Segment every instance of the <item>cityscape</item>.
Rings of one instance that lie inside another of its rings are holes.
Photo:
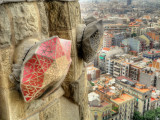
[[[103,43],[101,50],[96,54],[94,61],[86,65],[87,73],[87,77],[89,85],[88,103],[91,111],[95,120],[160,120],[160,1],[158,0],[91,0],[81,0],[80,2],[81,6],[82,18],[86,19],[85,18],[89,16],[93,16],[98,19],[103,19],[104,32]]]

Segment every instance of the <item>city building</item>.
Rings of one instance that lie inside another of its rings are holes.
[[[127,5],[131,5],[132,1],[133,0],[127,0]]]
[[[134,81],[129,78],[122,76],[118,77],[116,79],[116,87],[123,90],[127,93],[135,97],[136,98],[135,105],[135,110],[139,111],[143,116],[144,112],[149,110],[150,105],[151,93],[153,92],[144,85],[138,83]]]
[[[148,86],[148,87],[152,86],[158,89],[159,91],[160,89],[160,59],[156,60],[155,60],[149,63],[148,67],[145,68],[141,70],[140,79],[140,83],[142,83]]]
[[[113,73],[113,77],[115,77],[115,78],[121,75],[121,60],[115,60],[114,63]]]
[[[140,77],[139,82],[142,84],[146,85],[147,87],[154,86],[156,86],[154,84],[155,74],[152,70],[151,68],[145,68],[141,70],[140,73]],[[155,84],[156,84],[156,83],[155,82]]]
[[[123,40],[127,37],[125,37],[125,33],[121,32],[123,33],[114,33],[114,37],[112,39],[112,45],[115,46],[119,46],[120,48],[122,41]]]
[[[113,77],[113,72],[114,64],[114,60],[110,58],[107,58],[105,64],[106,62],[105,66],[106,64],[106,73],[112,75]]]
[[[92,81],[97,79],[100,78],[100,69],[97,68],[92,66],[88,66],[90,67],[87,67],[87,77],[88,81]]]
[[[159,42],[160,41],[160,37],[159,33],[155,32],[147,32],[147,35],[153,39],[155,41]]]
[[[112,44],[113,35],[105,32],[104,35],[103,44],[103,48],[109,48],[113,45]]]
[[[151,49],[153,50],[143,52],[143,57],[153,60],[155,60],[159,58],[160,58],[160,50]]]
[[[122,44],[124,45],[128,45],[130,47],[130,51],[135,51],[139,53],[140,51],[141,53],[141,45],[140,41],[134,38],[127,38],[129,39],[122,40]]]
[[[135,98],[132,96],[126,93],[122,93],[120,96],[113,98],[110,99],[112,102],[118,105],[118,111],[119,111],[118,115],[117,120],[131,120],[133,118],[134,110],[134,106]]]
[[[94,119],[95,120],[106,120],[111,118],[112,116],[112,103],[106,102],[101,102],[100,97],[99,99],[99,95],[94,92],[93,92],[89,94],[88,93],[89,104],[92,115],[93,113]]]
[[[104,30],[109,31],[107,32],[112,33],[114,30],[114,33],[127,32],[128,26],[129,25],[121,24],[105,24],[104,26]]]
[[[131,34],[135,34],[133,35],[136,36],[140,35],[140,28],[141,24],[138,22],[139,23],[135,22],[131,22],[128,26],[128,29]]]

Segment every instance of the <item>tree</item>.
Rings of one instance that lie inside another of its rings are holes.
[[[137,35],[138,34],[135,33],[131,34],[131,37],[136,37]]]
[[[150,110],[144,113],[144,119],[147,120],[155,120],[156,114],[155,115],[155,110]]]
[[[92,86],[96,85],[92,82],[90,80],[89,82],[91,85]]]
[[[141,116],[140,112],[136,111],[134,113],[133,120],[144,120],[143,116]]]
[[[156,117],[160,118],[160,108],[157,108],[155,111]]]

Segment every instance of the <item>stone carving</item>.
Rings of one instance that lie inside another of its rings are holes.
[[[83,58],[85,62],[89,63],[89,62],[93,61],[96,54],[101,47],[103,38],[103,25],[102,20],[97,21],[94,17],[88,17],[90,18],[86,19],[86,22],[85,22],[87,26],[85,27],[86,26],[82,24],[77,27],[77,33],[81,34],[82,35],[77,35],[77,47],[79,50],[79,56],[83,56],[81,57]]]

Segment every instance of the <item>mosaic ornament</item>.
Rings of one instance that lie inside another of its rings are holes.
[[[103,37],[104,28],[103,30],[103,24],[102,20],[97,21],[97,19],[95,22],[95,18],[92,17],[87,19],[87,25],[84,29],[83,34],[81,41],[82,41],[81,43],[81,47],[78,46],[76,47],[81,49],[81,55],[84,61],[88,63],[93,61],[97,52],[99,51],[102,45]],[[78,39],[77,41],[79,41]],[[89,23],[90,22],[92,23]]]
[[[52,88],[53,86],[52,92],[62,83],[69,69],[71,63],[71,59],[70,55],[71,51],[71,41],[58,38],[59,37],[53,37],[49,39],[35,45],[30,49],[25,58],[23,63],[20,80],[20,86],[25,102],[29,102],[39,97],[45,92]]]

